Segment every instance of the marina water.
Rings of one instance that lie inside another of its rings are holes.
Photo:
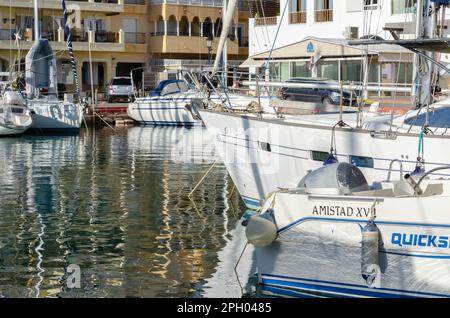
[[[119,129],[82,130],[79,136],[25,136],[0,139],[0,167],[2,175],[0,179],[0,297],[238,297],[254,295],[255,284],[252,280],[255,270],[251,252],[245,253],[246,257],[238,266],[238,281],[234,268],[246,241],[239,221],[245,210],[223,165],[218,162],[189,200],[188,194],[214,161],[218,159],[211,139],[204,128],[148,127],[132,127]]]

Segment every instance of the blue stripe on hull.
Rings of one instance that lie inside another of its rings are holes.
[[[260,206],[260,200],[253,198],[248,197],[241,195],[241,197],[245,204],[247,208],[254,210],[258,209]]]
[[[338,297],[373,297],[396,298],[432,297],[450,297],[450,295],[433,293],[408,291],[404,290],[381,288],[371,288],[361,285],[347,284],[343,283],[299,278],[265,274],[262,274],[261,284],[265,285],[298,290],[309,293],[316,293],[322,295]]]
[[[186,126],[201,125],[201,122],[185,122],[167,121],[140,121],[139,124],[146,125],[158,125],[177,126]]]

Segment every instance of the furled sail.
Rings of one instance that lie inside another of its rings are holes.
[[[74,56],[72,40],[71,35],[72,37],[71,30],[69,24],[68,17],[65,0],[61,0],[61,2],[64,18],[64,26],[65,34],[67,34],[67,44],[69,52],[70,58],[71,63],[74,76],[74,79],[76,87],[76,98],[79,99],[80,93],[79,84],[77,74],[77,70],[75,58]]]

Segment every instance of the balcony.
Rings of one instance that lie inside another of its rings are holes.
[[[81,11],[102,12],[124,12],[124,0],[72,0],[66,2],[66,5],[69,10],[72,7],[79,7]],[[62,9],[60,0],[47,0],[45,1],[39,1],[40,9],[53,9],[60,10]],[[14,0],[12,6],[19,8],[34,8],[33,0]],[[11,0],[0,0],[0,6],[9,7],[11,4]]]
[[[125,43],[128,44],[145,44],[146,42],[146,34],[144,33],[139,33],[125,32]]]
[[[295,24],[306,23],[306,12],[291,12],[289,15],[289,23],[291,24]]]
[[[273,16],[271,17],[255,18],[254,21],[254,25],[257,26],[275,25],[277,24],[277,16]]]
[[[325,10],[319,10],[315,11],[315,22],[329,22],[333,21],[333,11],[332,9],[329,9]]]
[[[98,51],[121,52],[125,51],[125,41],[126,35],[123,31],[119,32],[103,31],[91,32],[93,31],[87,32],[81,29],[72,29],[72,39],[74,51]],[[41,37],[51,41],[51,45],[55,51],[60,50],[65,50],[67,46],[66,42],[67,38],[61,28],[56,30],[43,30],[41,33]],[[10,41],[15,39],[17,30],[13,29],[0,29],[0,49],[10,49]],[[33,45],[32,34],[32,29],[27,29],[21,33],[20,45],[22,49],[29,49]],[[141,44],[141,47],[136,47],[137,52],[146,51],[146,46]],[[136,35],[135,40],[140,41],[140,36]]]
[[[186,5],[197,6],[212,7],[220,7],[224,6],[222,0],[150,0],[150,4],[154,5],[161,4],[165,4]]]
[[[206,38],[197,36],[187,36],[165,35],[160,36],[153,36],[149,38],[149,51],[152,53],[161,53],[184,54],[199,54],[208,55],[208,50],[206,44]],[[228,39],[227,44],[228,54],[235,55],[239,54],[238,45],[237,41],[232,41]],[[215,53],[218,45],[219,38],[214,38],[213,43],[213,54]]]

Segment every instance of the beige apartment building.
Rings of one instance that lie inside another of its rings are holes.
[[[113,76],[128,76],[133,68],[143,68],[136,73],[137,82],[144,77],[146,86],[154,86],[156,81],[173,76],[179,66],[197,67],[208,62],[214,56],[221,30],[222,0],[77,0],[66,1],[69,17],[78,75],[83,90],[90,90],[91,84],[90,68],[92,64],[92,84],[101,92]],[[24,67],[24,57],[33,43],[33,0],[0,0],[0,71],[7,71],[20,60],[22,71]],[[48,39],[56,55],[58,70],[58,81],[68,92],[74,88],[73,72],[70,64],[66,41],[67,35],[64,31],[63,14],[60,0],[38,0],[41,37]],[[245,0],[236,9],[232,30],[227,41],[228,62],[232,65],[237,65],[248,57],[248,21],[249,15]],[[206,38],[209,34],[213,34],[213,46],[208,51]]]

